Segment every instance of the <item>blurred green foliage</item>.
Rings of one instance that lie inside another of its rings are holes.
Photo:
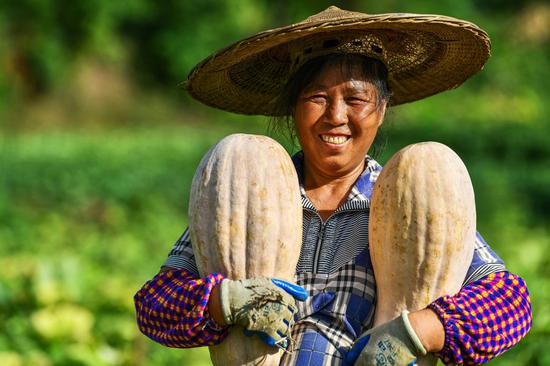
[[[479,229],[511,270],[526,279],[533,301],[534,323],[532,331],[517,347],[491,363],[497,365],[549,365],[550,357],[544,348],[550,341],[550,105],[550,4],[540,1],[483,0],[409,2],[394,0],[366,4],[362,1],[312,1],[224,0],[155,2],[146,0],[118,1],[5,0],[0,3],[0,95],[0,365],[209,365],[206,349],[177,350],[162,347],[140,335],[135,324],[132,296],[139,287],[154,275],[186,225],[187,195],[194,170],[205,150],[222,137],[233,132],[266,133],[264,118],[240,116],[211,110],[191,100],[175,88],[192,66],[211,52],[256,31],[297,21],[332,4],[369,13],[392,12],[440,13],[470,20],[487,30],[493,41],[493,55],[485,70],[458,89],[391,110],[377,141],[377,158],[382,162],[404,145],[429,139],[446,143],[459,153],[468,167],[476,190]],[[292,152],[297,149],[276,135]]]

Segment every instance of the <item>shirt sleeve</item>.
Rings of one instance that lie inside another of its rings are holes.
[[[179,269],[184,269],[196,277],[199,277],[199,273],[196,264],[195,257],[193,252],[192,245],[189,234],[189,228],[187,228],[178,240],[177,240],[169,254],[167,259],[163,266],[164,267]]]
[[[473,258],[464,281],[463,286],[476,281],[492,273],[502,272],[506,270],[504,263],[500,257],[494,252],[483,238],[479,232],[476,232],[476,236],[474,246],[474,251]]]
[[[516,275],[505,271],[491,274],[483,278],[470,283],[463,287],[459,293],[453,296],[445,296],[438,299],[428,306],[436,312],[442,322],[445,330],[445,341],[443,349],[438,355],[445,364],[468,365],[477,365],[485,363],[514,346],[524,337],[531,327],[532,319],[530,297],[524,280]]]
[[[207,305],[212,289],[223,280],[223,276],[219,274],[211,274],[204,278],[194,278],[188,271],[181,269],[170,269],[158,274],[138,291],[134,297],[138,326],[142,333],[153,340],[166,346],[180,348],[185,348],[217,344],[225,338],[227,331],[227,327],[220,327],[209,314]]]
[[[216,273],[211,274],[203,278],[199,278],[187,229],[172,249],[162,271],[144,285],[134,296],[138,326],[143,334],[155,341],[169,347],[184,348],[217,344],[223,340],[227,334],[228,327],[219,326],[209,314],[207,305],[213,288],[223,280],[223,275]]]

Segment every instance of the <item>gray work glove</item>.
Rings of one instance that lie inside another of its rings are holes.
[[[360,336],[346,356],[345,361],[346,366],[356,365],[359,366],[380,366],[384,365],[399,366],[411,366],[416,365],[416,357],[428,354],[414,330],[410,324],[407,311],[403,311],[400,316],[390,321],[371,329]]]
[[[220,301],[225,323],[243,326],[246,335],[257,335],[265,342],[270,345],[286,348],[288,344],[287,339],[294,321],[294,315],[297,309],[294,299],[304,301],[308,295],[305,289],[294,284],[278,279],[271,279],[262,277],[243,280],[234,280],[224,279],[221,284],[220,293]]]

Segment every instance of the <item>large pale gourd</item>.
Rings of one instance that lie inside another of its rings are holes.
[[[473,255],[476,221],[474,194],[469,175],[461,159],[447,146],[432,141],[407,146],[395,154],[384,167],[375,185],[371,200],[369,231],[370,252],[377,286],[377,302],[374,322],[375,326],[395,318],[405,309],[411,311],[422,309],[440,296],[458,292],[464,280]],[[435,357],[430,356],[418,360],[418,365],[436,365]]]
[[[297,175],[289,155],[276,141],[264,136],[236,134],[224,138],[208,152],[202,160],[193,179],[189,206],[190,234],[197,265],[201,275],[218,272],[231,279],[241,279],[261,276],[274,277],[293,281],[300,251],[302,230],[302,209]],[[214,365],[279,365],[282,350],[266,345],[257,337],[245,337],[241,327],[231,327],[229,336],[217,346],[210,347],[210,354]]]

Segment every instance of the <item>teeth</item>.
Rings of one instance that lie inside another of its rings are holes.
[[[334,144],[342,144],[347,141],[348,138],[344,136],[337,136],[321,135],[322,140],[325,142],[331,143]]]

